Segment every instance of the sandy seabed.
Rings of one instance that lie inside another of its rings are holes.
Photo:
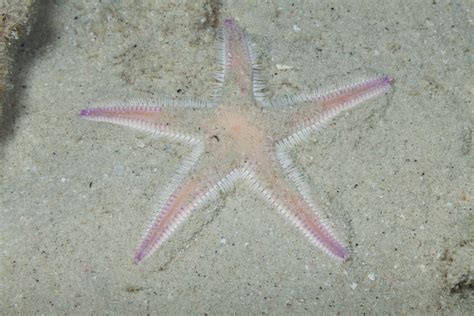
[[[0,241],[1,245],[0,314],[375,314],[467,314],[473,311],[473,149],[472,2],[410,2],[348,1],[242,2],[192,1],[108,1],[41,2],[37,8],[36,21],[20,50],[15,71],[15,88],[2,135],[0,197]],[[269,90],[277,95],[344,83],[346,79],[376,73],[389,73],[395,80],[394,88],[385,96],[370,101],[336,118],[328,127],[294,152],[295,160],[311,185],[313,197],[352,253],[351,260],[341,265],[315,248],[275,212],[243,186],[193,215],[153,257],[138,265],[132,265],[132,254],[152,215],[157,190],[164,187],[188,149],[122,128],[80,120],[76,113],[96,100],[139,96],[209,97],[213,82],[216,25],[223,16],[234,16],[256,44],[256,52],[269,81]]]

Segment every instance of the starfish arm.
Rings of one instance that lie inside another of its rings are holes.
[[[242,172],[242,176],[253,190],[278,211],[294,225],[314,244],[330,256],[342,261],[346,261],[349,257],[349,253],[341,243],[336,238],[324,222],[318,215],[314,204],[310,204],[306,203],[302,195],[290,190],[290,186],[286,182],[281,176],[273,176],[271,182],[267,180],[268,186],[262,184],[261,179],[266,179],[265,175],[259,172],[257,177],[255,172],[249,168],[245,168]]]
[[[379,95],[387,91],[393,83],[393,79],[387,75],[383,75],[372,78],[347,85],[341,88],[334,89],[324,93],[319,92],[310,94],[305,93],[286,98],[280,105],[293,105],[299,103],[305,104],[298,108],[298,117],[292,117],[291,120],[298,120],[296,132],[292,133],[281,141],[287,146],[293,146],[306,139],[314,131],[319,129],[341,112],[354,107],[369,99]]]
[[[252,44],[243,30],[238,26],[233,18],[227,17],[222,24],[217,34],[218,41],[217,42],[217,60],[220,70],[215,74],[216,86],[213,95],[214,103],[220,103],[223,86],[233,79],[243,95],[249,95],[258,101],[262,101],[266,100],[266,96],[263,91],[266,87],[258,65],[256,56],[252,48]]]
[[[338,103],[343,104],[356,103],[351,106],[354,106],[374,96],[376,96],[388,90],[393,83],[394,79],[385,74],[383,74],[344,84],[342,87],[332,88],[320,88],[311,92],[303,92],[292,95],[285,95],[273,98],[269,101],[271,105],[277,107],[286,107],[293,106],[297,104],[312,103],[321,104],[325,103],[330,104]]]
[[[212,106],[208,103],[203,101],[189,100],[176,100],[164,98],[155,100],[136,100],[112,102],[95,107],[81,110],[79,116],[84,119],[115,124],[125,126],[171,140],[186,144],[196,144],[198,140],[197,136],[192,136],[192,131],[198,130],[198,126],[193,126],[197,122],[183,122],[179,118],[181,112],[192,109],[206,110]]]
[[[227,191],[232,188],[240,177],[241,171],[239,168],[235,168],[217,181],[213,181],[209,180],[207,175],[213,172],[207,168],[202,168],[196,163],[203,152],[203,145],[199,144],[194,150],[192,154],[185,160],[170,184],[167,190],[163,192],[160,208],[135,253],[134,258],[134,263],[138,263],[153,254],[176,230],[189,216],[192,213],[200,208],[207,202],[215,199],[222,193]],[[219,170],[225,169],[220,165]]]

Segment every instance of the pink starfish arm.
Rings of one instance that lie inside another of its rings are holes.
[[[323,93],[316,93],[309,95],[298,96],[303,101],[309,103],[309,107],[320,108],[317,114],[311,113],[315,110],[307,112],[309,118],[302,121],[299,125],[300,129],[300,134],[310,130],[316,130],[343,111],[350,109],[366,101],[371,98],[378,96],[389,90],[393,83],[393,79],[387,75],[382,75],[360,81]],[[302,111],[304,116],[306,111]]]
[[[165,98],[154,100],[140,100],[120,101],[108,103],[100,106],[81,110],[79,114],[81,118],[94,121],[105,122],[128,127],[137,130],[152,134],[154,136],[165,138],[169,140],[191,145],[197,143],[200,126],[195,120],[190,119],[186,121],[182,119],[183,113],[190,110],[199,111],[211,111],[212,105],[208,102],[192,100],[174,100]]]
[[[234,187],[235,183],[242,177],[242,171],[245,163],[238,154],[227,154],[231,149],[221,146],[225,139],[217,140],[213,137],[207,137],[195,145],[191,154],[182,163],[176,174],[170,182],[168,189],[161,192],[161,200],[158,211],[137,250],[134,257],[134,262],[137,263],[153,254],[175,231],[192,213],[201,208],[209,201],[216,199],[223,193]],[[237,143],[233,147],[239,147]],[[216,160],[220,163],[215,164]]]
[[[234,19],[230,17],[226,17],[218,31],[217,61],[221,68],[214,77],[217,81],[216,88],[214,92],[214,99],[215,103],[219,103],[222,98],[222,94],[229,94],[233,93],[253,100],[262,101],[267,97],[263,92],[266,87],[262,76],[260,72],[260,67],[256,60],[256,56],[253,51],[252,43],[249,40],[247,35],[236,23]],[[226,89],[235,86],[240,90],[236,92],[232,91],[227,91]]]
[[[242,175],[251,188],[274,208],[275,208],[294,225],[314,244],[321,249],[328,255],[338,260],[345,261],[349,258],[349,253],[341,243],[339,242],[323,220],[319,217],[317,208],[309,197],[309,191],[307,188],[303,189],[302,181],[296,181],[299,192],[292,190],[283,173],[276,168],[269,169],[268,163],[254,171],[252,168],[244,168]]]
[[[303,93],[271,100],[269,103],[277,108],[284,108],[286,111],[293,112],[293,115],[288,115],[286,121],[282,124],[295,125],[296,132],[287,137],[285,141],[295,141],[299,138],[306,139],[310,132],[315,131],[343,111],[350,109],[372,98],[380,95],[389,90],[393,83],[393,79],[387,75],[377,76],[323,92]]]
[[[233,168],[224,161],[219,167],[213,167],[205,166],[210,157],[200,157],[203,153],[204,145],[201,143],[195,147],[192,154],[185,159],[175,176],[166,190],[161,193],[162,199],[159,209],[134,255],[134,263],[138,263],[152,255],[176,230],[191,214],[203,206],[209,201],[216,199],[219,195],[233,187],[240,177],[241,172],[240,168]],[[223,170],[232,170],[217,181],[213,181],[209,180],[210,175],[218,173]]]

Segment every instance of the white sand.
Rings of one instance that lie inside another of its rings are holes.
[[[393,91],[342,115],[294,154],[313,189],[313,196],[334,225],[334,230],[350,247],[353,259],[341,265],[313,247],[275,212],[244,187],[195,214],[153,257],[137,266],[132,264],[132,254],[152,215],[155,192],[164,187],[187,149],[155,140],[123,128],[81,120],[75,115],[92,101],[112,97],[159,94],[206,97],[210,92],[214,67],[214,29],[202,21],[210,11],[203,3],[174,5],[172,1],[157,4],[153,1],[103,1],[99,4],[79,3],[41,7],[39,20],[26,44],[16,87],[14,132],[9,134],[1,157],[3,165],[0,186],[0,314],[88,314],[263,313],[280,314],[443,313],[465,314],[473,310],[472,292],[463,280],[473,276],[473,196],[473,152],[471,148],[473,123],[472,30],[472,1],[447,4],[426,2],[376,5],[379,1],[352,2],[302,1],[274,4],[224,3],[219,16],[235,16],[253,39],[274,93],[292,93],[374,72],[385,72],[396,78]],[[279,71],[276,64],[293,68]],[[461,287],[456,294],[451,291],[458,283]]]

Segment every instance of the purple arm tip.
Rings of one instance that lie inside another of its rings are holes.
[[[89,114],[89,110],[87,109],[82,109],[81,111],[80,109],[79,115],[80,117],[87,116]]]
[[[394,79],[388,75],[383,75],[383,82],[390,85],[394,83]]]
[[[81,111],[80,109],[79,116],[81,117],[85,117],[92,116],[97,113],[97,109],[82,109]]]

